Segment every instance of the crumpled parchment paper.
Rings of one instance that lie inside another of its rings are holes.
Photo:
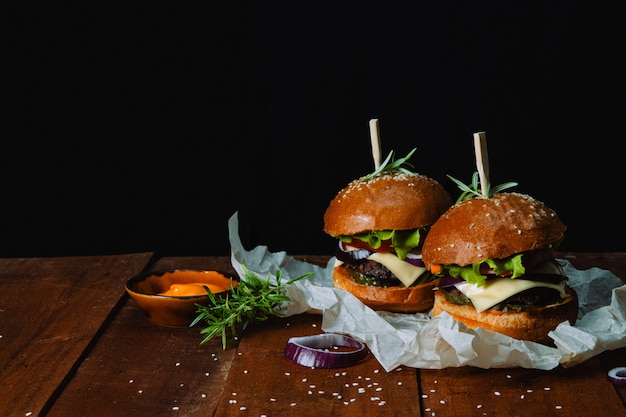
[[[437,369],[470,365],[484,369],[492,368],[521,367],[548,370],[559,366],[572,367],[604,351],[626,347],[626,285],[610,271],[594,268],[583,271],[575,269],[567,260],[558,259],[569,278],[569,285],[577,292],[579,299],[579,318],[574,327],[565,321],[550,333],[556,348],[533,342],[517,340],[501,334],[479,328],[472,329],[456,321],[445,312],[432,319],[429,313],[403,314],[372,310],[348,292],[332,287],[333,258],[323,267],[297,260],[283,252],[270,252],[266,246],[258,246],[249,251],[245,250],[240,239],[237,212],[228,221],[232,265],[241,279],[244,275],[242,265],[261,278],[275,281],[277,269],[282,271],[282,283],[312,271],[312,276],[288,285],[286,291],[291,300],[281,307],[280,313],[285,317],[306,312],[322,314],[322,331],[346,334],[363,341],[387,372],[401,365],[425,369]]]

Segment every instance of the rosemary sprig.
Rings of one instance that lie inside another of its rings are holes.
[[[446,176],[457,184],[462,193],[457,200],[456,203],[476,197],[484,198],[484,197],[479,186],[479,178],[478,173],[476,170],[472,176],[472,180],[471,184],[465,184],[459,180],[449,175]],[[503,190],[517,186],[519,184],[515,182],[507,182],[491,188],[489,182],[486,187],[486,196],[488,198]]]
[[[394,159],[394,151],[391,151],[387,157],[374,172],[373,172],[361,178],[365,180],[371,179],[377,175],[383,172],[401,172],[412,175],[416,174],[403,166],[407,166],[414,169],[414,166],[408,162],[410,158],[416,150],[418,148],[413,148],[406,156],[397,160]]]
[[[241,331],[245,330],[250,323],[265,321],[272,315],[279,315],[278,308],[284,302],[289,301],[285,286],[303,278],[313,275],[312,271],[283,283],[281,281],[283,272],[279,270],[276,274],[276,283],[271,283],[269,277],[265,280],[259,278],[244,266],[244,279],[240,280],[236,286],[231,282],[230,291],[223,295],[216,295],[208,290],[210,304],[207,306],[196,303],[198,315],[190,325],[191,327],[203,320],[209,325],[199,332],[205,337],[199,344],[203,344],[221,334],[223,349],[226,349],[229,331],[234,340],[237,336],[237,328],[239,324],[243,323]]]

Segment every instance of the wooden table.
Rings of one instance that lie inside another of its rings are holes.
[[[0,259],[0,416],[240,416],[313,416],[328,415],[399,416],[625,416],[626,388],[611,386],[606,377],[609,368],[626,365],[626,349],[609,351],[571,368],[546,371],[523,369],[481,369],[470,367],[424,370],[405,367],[386,372],[371,354],[357,365],[336,369],[312,369],[294,364],[282,355],[288,337],[321,333],[321,316],[308,314],[279,318],[248,328],[238,342],[224,351],[218,338],[200,346],[200,328],[167,328],[154,325],[142,314],[124,291],[124,282],[141,271],[178,267],[202,267],[233,272],[229,257],[185,257],[154,259],[150,252],[115,256],[15,259]],[[626,276],[626,253],[564,253],[559,256],[568,259],[580,270],[595,266],[611,270],[623,280]],[[297,256],[301,260],[325,266],[328,257]]]

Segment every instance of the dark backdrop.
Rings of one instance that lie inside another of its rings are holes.
[[[626,37],[626,2],[605,0],[590,2],[465,2],[368,2],[219,2],[227,4],[192,5],[61,6],[50,4],[9,9],[8,53],[3,62],[10,75],[5,77],[6,104],[1,174],[0,256],[50,256],[154,251],[163,255],[228,255],[227,219],[238,210],[243,243],[248,249],[260,244],[291,253],[332,254],[335,242],[322,232],[324,209],[337,191],[353,179],[373,170],[367,120],[379,118],[384,156],[393,149],[399,157],[416,147],[412,162],[417,171],[440,180],[456,198],[459,190],[446,178],[446,173],[467,182],[475,168],[472,132],[487,131],[492,185],[514,180],[520,184],[514,190],[532,195],[554,208],[569,228],[563,249],[578,251],[624,251],[625,225],[620,201],[625,181],[623,152],[626,84],[623,54]]]

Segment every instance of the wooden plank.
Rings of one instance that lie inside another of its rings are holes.
[[[321,315],[303,314],[285,318],[273,318],[266,322],[249,327],[241,339],[229,374],[224,393],[216,412],[217,416],[240,416],[244,415],[271,416],[317,417],[321,415],[344,416],[413,416],[420,415],[416,370],[412,368],[400,368],[387,372],[371,354],[358,364],[349,367],[333,369],[311,368],[295,364],[282,354],[289,337],[317,334],[321,333]]]
[[[124,282],[142,270],[149,263],[152,253],[140,253],[114,256],[90,256],[55,258],[28,258],[0,259],[0,360],[2,368],[0,372],[0,416],[20,416],[39,415],[54,398],[66,378],[71,377],[71,373],[106,320],[124,295]]]
[[[91,417],[142,416],[152,417],[171,413],[183,416],[213,416],[236,350],[232,348],[223,351],[219,338],[201,346],[200,326],[192,328],[168,328],[155,325],[139,310],[131,299],[127,298],[120,311],[78,370],[49,412],[47,416],[87,415]],[[203,268],[214,269],[234,274],[228,257],[178,257],[161,259],[152,266],[151,270],[178,268]]]
[[[580,270],[585,270],[594,267],[602,269],[609,270],[625,282],[626,282],[626,252],[559,252],[557,254],[559,258],[565,259],[571,262],[573,266]]]
[[[423,400],[425,416],[511,416],[540,416],[565,415],[569,417],[608,416],[624,416],[624,406],[610,383],[606,380],[606,374],[595,357],[583,363],[568,369],[559,368],[551,371],[532,370],[520,368],[508,369],[491,369],[485,370],[472,367],[448,368],[441,370],[421,370],[421,395]]]

